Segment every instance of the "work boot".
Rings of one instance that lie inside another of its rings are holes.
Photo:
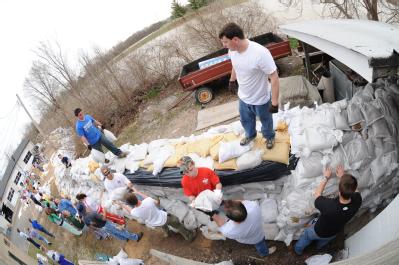
[[[266,139],[266,145],[267,149],[272,149],[274,145],[275,141],[274,137],[273,139]]]
[[[256,134],[255,136],[249,138],[247,137],[242,138],[240,142],[241,147],[242,146],[246,146],[247,145],[256,138]]]

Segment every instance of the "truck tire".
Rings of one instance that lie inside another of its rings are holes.
[[[200,104],[206,104],[210,102],[213,98],[213,91],[211,88],[207,87],[201,87],[196,90],[195,95],[196,102],[197,102]]]

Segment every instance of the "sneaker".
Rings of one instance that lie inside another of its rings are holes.
[[[139,242],[143,236],[143,232],[140,232],[137,234],[138,236],[137,242]]]
[[[240,145],[243,146],[247,145],[257,137],[255,136],[248,138],[246,137],[242,138],[240,142]]]
[[[122,152],[116,157],[120,158],[124,158],[128,155],[127,154],[126,152]]]
[[[274,145],[275,141],[274,137],[273,139],[269,140],[270,139],[266,139],[266,145],[267,149],[272,149]]]
[[[270,255],[274,253],[274,251],[275,253],[277,249],[276,246],[273,246],[269,248],[269,254],[267,255]]]

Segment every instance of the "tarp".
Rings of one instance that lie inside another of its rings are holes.
[[[216,174],[218,175],[223,186],[235,185],[240,184],[270,180],[274,180],[286,175],[289,175],[291,170],[295,169],[296,165],[298,159],[294,156],[290,156],[289,166],[281,163],[269,161],[264,161],[258,166],[254,168],[240,171],[236,170],[215,170]],[[152,173],[141,168],[132,174],[125,172],[126,177],[135,184],[152,186],[175,187],[181,187],[181,179],[182,177],[179,168],[164,168],[156,177]]]

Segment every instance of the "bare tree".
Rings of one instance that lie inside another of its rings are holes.
[[[323,14],[336,18],[359,19],[366,18],[369,20],[380,21],[388,23],[399,23],[399,1],[395,0],[319,0],[319,3],[323,5]],[[302,11],[303,5],[303,0],[280,0],[280,4],[281,3],[288,7],[293,7],[298,8]]]
[[[67,115],[58,98],[59,94],[62,89],[59,84],[59,83],[54,80],[49,72],[48,65],[44,64],[39,61],[35,61],[32,66],[29,75],[29,77],[25,79],[24,86],[25,91],[32,97],[41,103],[48,107],[53,106],[56,111],[60,111],[64,117],[65,121],[71,125],[72,124]]]
[[[198,50],[200,54],[205,54],[222,48],[218,35],[222,27],[229,22],[234,22],[242,27],[247,37],[252,37],[264,33],[276,30],[276,23],[274,18],[264,12],[262,7],[256,2],[250,0],[250,2],[233,6],[234,7],[227,7],[221,2],[215,2],[203,9],[194,13],[195,18],[185,24],[186,38],[184,39],[191,40],[190,44]]]

